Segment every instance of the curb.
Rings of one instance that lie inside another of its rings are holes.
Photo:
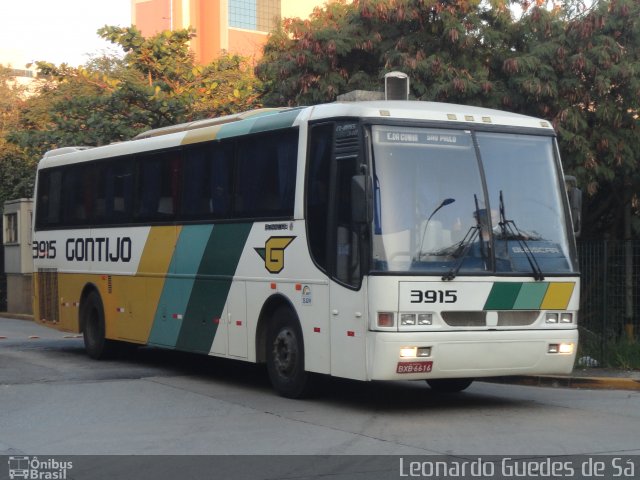
[[[22,314],[6,312],[0,312],[0,318],[14,319],[19,320],[33,321],[35,319],[34,318],[32,314]]]
[[[518,385],[548,387],[561,388],[593,389],[640,391],[640,379],[616,377],[580,377],[541,375],[538,376],[490,377],[482,380],[492,383],[514,384]]]

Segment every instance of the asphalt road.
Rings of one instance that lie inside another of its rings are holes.
[[[392,455],[396,456],[427,455],[471,456],[480,455],[523,455],[533,457],[576,455],[640,455],[640,392],[549,388],[477,382],[460,394],[436,394],[424,382],[366,383],[335,379],[327,380],[320,396],[311,400],[297,401],[279,397],[271,390],[264,367],[202,356],[145,348],[125,351],[110,361],[94,361],[84,355],[82,339],[44,328],[28,321],[0,319],[0,352],[0,455]]]

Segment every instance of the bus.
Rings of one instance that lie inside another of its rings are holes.
[[[459,392],[479,377],[570,373],[574,364],[578,338],[579,276],[572,220],[554,129],[546,120],[484,108],[427,102],[382,100],[258,110],[151,131],[125,142],[92,148],[68,147],[46,152],[37,170],[33,240],[35,321],[47,326],[83,335],[87,355],[99,360],[121,342],[178,350],[265,364],[273,387],[280,395],[293,398],[306,396],[324,375],[360,380],[425,380],[433,390]]]

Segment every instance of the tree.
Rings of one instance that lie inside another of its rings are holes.
[[[265,84],[264,104],[312,104],[334,100],[338,94],[359,88],[378,90],[384,73],[398,69],[411,77],[411,94],[418,99],[479,105],[543,117],[552,121],[558,133],[565,171],[576,174],[588,194],[584,233],[588,236],[608,233],[613,236],[623,236],[633,222],[636,234],[640,233],[639,200],[635,192],[640,190],[640,176],[637,168],[640,137],[637,133],[640,96],[640,3],[633,0],[600,0],[588,9],[580,0],[558,3],[542,0],[503,1],[455,0],[356,0],[351,4],[340,1],[315,10],[309,20],[290,19],[283,22],[281,29],[270,36],[256,71]],[[517,20],[508,4],[518,4],[522,15]]]
[[[28,158],[23,149],[9,141],[10,134],[18,125],[21,107],[24,102],[24,89],[17,84],[10,69],[0,66],[0,209],[5,201],[17,198],[30,197],[33,186],[33,172],[35,164]]]
[[[71,67],[65,64],[58,66],[45,62],[37,62],[41,82],[38,94],[28,100],[24,108],[20,127],[11,138],[37,158],[47,150],[61,146],[76,145],[96,146],[129,139],[142,131],[208,117],[233,113],[258,106],[257,82],[242,57],[226,55],[207,65],[195,65],[188,43],[193,32],[186,30],[162,33],[150,38],[144,38],[136,28],[103,27],[98,34],[125,49],[124,59],[111,56],[96,57],[82,67]]]
[[[631,229],[630,221],[635,221],[636,233],[640,233],[638,222],[638,199],[636,193],[640,188],[638,118],[640,107],[640,3],[627,0],[598,1],[591,9],[572,17],[573,11],[559,9],[551,10],[535,7],[518,24],[521,41],[503,63],[504,80],[507,84],[508,106],[517,111],[551,119],[558,133],[565,171],[576,175],[589,194],[585,215],[585,236],[593,236],[606,233],[614,238],[627,236]],[[629,215],[632,207],[636,215]]]
[[[407,73],[412,79],[412,93],[417,99],[481,103],[495,103],[499,97],[491,82],[492,62],[498,50],[505,48],[505,32],[510,26],[511,18],[505,1],[482,2],[478,0],[356,0],[350,5],[341,0],[314,10],[310,20],[286,19],[280,30],[271,35],[265,47],[264,55],[257,67],[257,74],[265,83],[267,91],[264,98],[265,104],[310,104],[334,100],[337,95],[353,89],[378,89],[383,74],[396,69]]]

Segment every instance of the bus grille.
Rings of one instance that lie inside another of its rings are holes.
[[[486,312],[482,311],[448,311],[446,312],[442,312],[442,317],[446,324],[453,327],[482,327],[486,326]]]
[[[52,322],[56,322],[59,320],[58,289],[58,274],[56,269],[38,269],[38,288],[39,310],[39,315],[40,319]]]
[[[443,319],[446,324],[452,327],[483,327],[487,326],[486,315],[487,311],[448,311],[441,314]],[[540,314],[540,311],[498,311],[497,327],[506,327],[529,326],[536,322]]]

